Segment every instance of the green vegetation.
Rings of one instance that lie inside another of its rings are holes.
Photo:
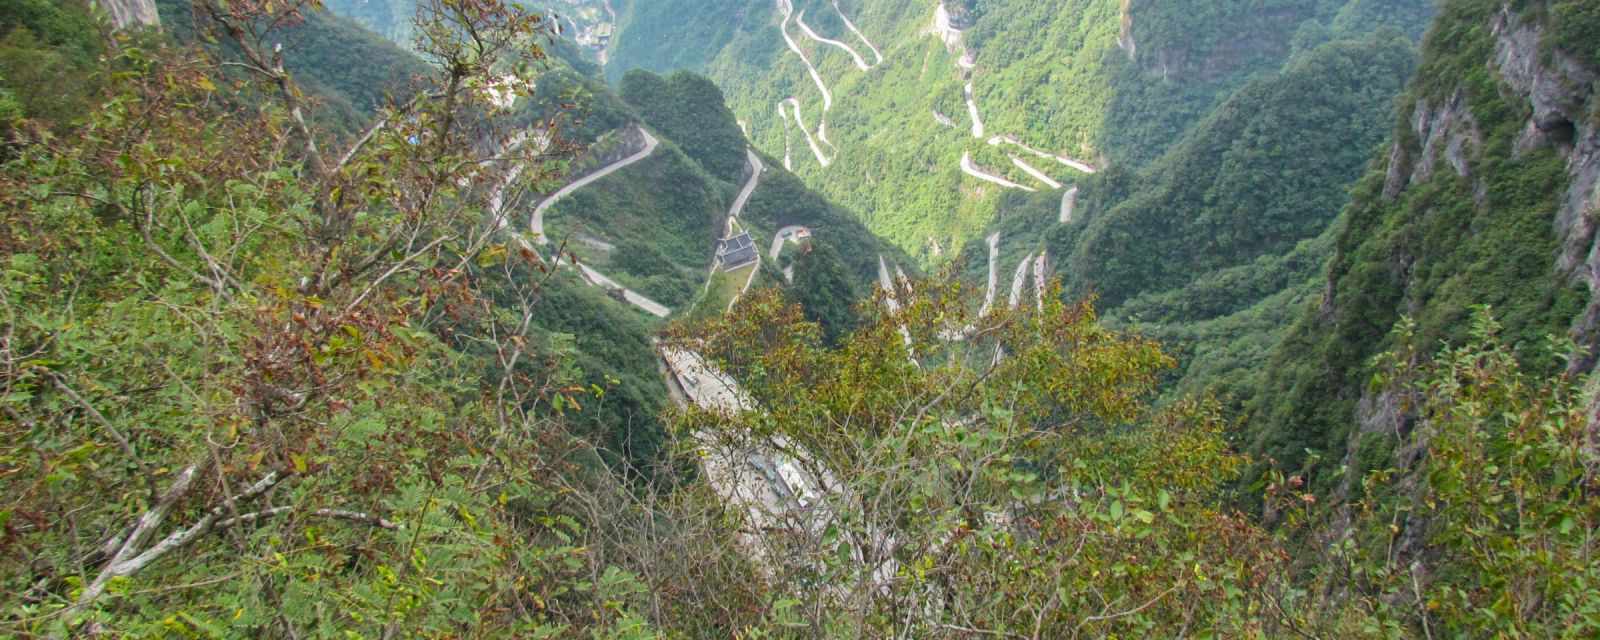
[[[666,78],[643,71],[632,71],[624,77],[619,90],[621,97],[639,111],[651,126],[678,143],[685,153],[718,179],[729,183],[740,183],[745,169],[744,139],[718,88],[705,77],[685,72],[677,72]]]
[[[348,20],[322,11],[313,11],[280,28],[264,32],[275,38],[273,43],[259,42],[255,45],[267,50],[278,43],[294,55],[285,56],[283,66],[319,104],[314,116],[320,126],[340,135],[353,135],[372,116],[391,103],[403,101],[416,90],[416,81],[427,73],[428,66],[418,58]],[[155,0],[165,29],[179,39],[188,41],[198,38],[195,9],[186,0]],[[237,45],[226,41],[219,47],[231,53],[237,52]]]
[[[647,0],[613,0],[620,12],[616,42],[612,49],[612,62],[606,69],[608,80],[619,83],[627,70],[640,69],[662,74],[681,69],[702,70],[716,53],[739,32],[762,25],[768,17],[775,14],[772,3],[749,3],[742,0],[712,0],[693,2],[654,2]]]
[[[1075,245],[1055,248],[1065,259],[1073,280],[1069,292],[1096,291],[1107,308],[1115,308],[1136,294],[1179,288],[1203,274],[1247,263],[1261,256],[1287,253],[1301,240],[1319,235],[1346,202],[1345,185],[1354,180],[1383,137],[1391,96],[1399,92],[1413,65],[1413,52],[1401,37],[1329,43],[1296,60],[1279,74],[1250,83],[1222,105],[1169,154],[1152,166],[1143,186],[1109,211],[1092,213]]]
[[[1587,301],[1587,294],[1563,282],[1551,267],[1557,246],[1552,219],[1567,181],[1564,160],[1549,148],[1518,154],[1511,150],[1531,108],[1506,96],[1484,62],[1492,57],[1494,43],[1485,26],[1497,4],[1464,0],[1448,5],[1426,43],[1424,62],[1401,110],[1394,138],[1408,159],[1423,153],[1409,119],[1415,105],[1434,109],[1460,90],[1482,136],[1482,147],[1469,158],[1470,178],[1443,164],[1431,178],[1390,197],[1384,196],[1385,172],[1407,173],[1408,165],[1377,164],[1358,185],[1335,244],[1320,300],[1306,306],[1267,366],[1272,375],[1264,376],[1249,405],[1251,448],[1286,468],[1300,468],[1309,451],[1328,463],[1342,459],[1360,415],[1357,410],[1371,377],[1370,358],[1386,349],[1462,343],[1466,336],[1471,307],[1489,304],[1504,324],[1503,338],[1538,374],[1556,369],[1561,363],[1544,355],[1547,336],[1562,335]],[[1406,313],[1415,317],[1414,344],[1396,343],[1389,330]],[[1329,489],[1339,481],[1331,474],[1316,477],[1319,489]]]
[[[1045,249],[1060,265],[1069,300],[1093,295],[1110,324],[1162,339],[1181,364],[1169,374],[1168,398],[1177,398],[1209,388],[1234,406],[1255,389],[1257,376],[1304,301],[1320,292],[1316,282],[1332,252],[1336,216],[1349,199],[1345,186],[1358,177],[1386,133],[1391,101],[1414,66],[1415,54],[1403,36],[1388,31],[1357,40],[1332,40],[1295,56],[1280,73],[1253,78],[1144,172],[1113,169],[1082,180],[1072,223],[1058,225],[1059,195],[1010,193],[1000,201],[1000,218],[988,231],[1002,234],[999,269],[1003,289],[1023,255]],[[960,269],[968,282],[982,283],[987,276],[987,247],[975,242],[964,250]]]
[[[835,345],[860,325],[862,320],[854,307],[855,302],[862,299],[851,279],[841,268],[843,262],[831,245],[812,242],[801,248],[790,248],[788,252],[798,252],[792,261],[795,276],[793,282],[786,287],[786,295],[801,307],[806,319],[819,325],[824,344]]]
[[[583,387],[520,312],[547,290],[539,280],[501,280],[498,305],[481,285],[501,267],[535,272],[527,257],[508,253],[481,229],[481,199],[455,188],[478,174],[477,136],[503,124],[482,118],[486,105],[456,88],[468,78],[441,71],[429,82],[441,95],[419,99],[360,147],[313,148],[316,133],[292,119],[289,105],[310,94],[270,68],[241,79],[195,48],[157,43],[108,51],[107,99],[80,116],[70,135],[23,142],[0,170],[0,440],[6,490],[0,511],[7,561],[0,565],[5,635],[302,637],[341,630],[370,636],[547,635],[576,625],[620,635],[643,624],[630,610],[595,603],[639,590],[635,578],[611,565],[594,565],[573,538],[585,529],[554,507],[565,483],[604,473],[599,458],[560,418],[609,389]],[[479,24],[479,39],[444,67],[465,75],[463,59],[513,61],[528,24],[513,19]],[[229,38],[242,21],[295,21],[293,14],[222,14],[205,28],[245,57],[264,55],[257,42]],[[464,11],[451,20],[481,20]]]
[[[74,2],[55,2],[47,0],[18,0],[0,5],[0,134],[9,137],[9,131],[21,117],[48,123],[68,123],[88,111],[99,88],[99,80],[95,73],[103,47],[98,29],[81,5]]]
[[[1549,3],[1550,46],[1576,58],[1591,68],[1600,67],[1600,7],[1578,0],[1560,0]]]
[[[1122,4],[1111,0],[1075,0],[1066,3],[1019,0],[954,7],[977,70],[965,73],[957,68],[958,55],[927,33],[933,18],[930,3],[908,0],[867,3],[844,1],[839,7],[884,53],[885,61],[862,73],[840,49],[815,43],[791,19],[787,32],[814,62],[834,98],[833,110],[822,113],[822,96],[778,32],[783,15],[764,3],[736,9],[706,2],[636,2],[626,11],[608,76],[618,79],[628,68],[701,70],[720,84],[736,116],[748,123],[753,142],[770,156],[781,156],[785,147],[806,184],[858,214],[869,227],[927,265],[964,247],[1003,213],[1002,188],[967,177],[957,167],[964,153],[978,165],[1020,184],[1042,186],[1009,160],[1015,153],[1063,183],[1085,178],[1072,169],[1006,145],[986,145],[988,137],[1009,133],[1032,147],[1089,161],[1138,169],[1159,158],[1257,74],[1279,70],[1295,52],[1291,42],[1298,26],[1316,26],[1323,34],[1304,43],[1307,50],[1332,39],[1363,39],[1385,25],[1418,34],[1431,11],[1429,2],[1410,1],[1377,8],[1367,1],[1289,0],[1274,2],[1134,3],[1130,14],[1136,57],[1118,48]],[[820,168],[791,120],[786,126],[776,115],[778,103],[792,96],[800,102],[805,123],[814,130],[827,115],[832,165]],[[801,0],[793,4],[813,30],[846,43],[875,63],[864,44],[845,27],[829,1]],[[970,79],[985,128],[984,140],[971,138],[963,88]],[[1393,82],[1364,89],[1348,99],[1362,101],[1387,88],[1386,99],[1399,91]],[[935,111],[951,120],[949,128],[936,121]],[[1364,159],[1366,147],[1349,150]]]
[[[950,193],[994,209],[962,229],[999,233],[1002,280],[1044,249],[1062,264],[1037,303],[975,315],[988,252],[928,242],[950,265],[875,295],[878,264],[916,265],[767,154],[748,177],[745,145],[718,88],[699,76],[628,74],[621,97],[579,69],[543,65],[542,19],[498,0],[428,3],[413,32],[430,65],[373,38],[337,39],[349,25],[297,5],[202,0],[168,32],[104,38],[79,4],[9,3],[0,61],[42,60],[94,80],[78,94],[0,83],[0,488],[0,635],[8,637],[1058,638],[1089,637],[1361,638],[1590,637],[1600,634],[1597,391],[1591,346],[1555,338],[1590,301],[1550,265],[1565,232],[1551,220],[1569,183],[1568,148],[1524,135],[1530,110],[1493,69],[1495,0],[1452,0],[1443,7],[1385,150],[1380,115],[1416,61],[1404,34],[1348,26],[1414,14],[1365,2],[1220,2],[1187,11],[1195,20],[1300,26],[1261,49],[1207,33],[1178,55],[1174,5],[1134,6],[1141,51],[1234,88],[1149,162],[1080,176],[1073,222],[1057,224],[1061,193],[957,187]],[[785,225],[813,231],[781,257],[703,279],[724,223],[766,244]],[[639,151],[645,131],[661,136],[654,154],[571,193],[549,211],[553,247],[526,244],[517,227],[545,193]],[[1036,34],[1061,34],[1027,1],[976,0],[951,5],[971,39],[1008,38],[993,21],[1039,19]],[[576,256],[676,308],[664,325],[553,259]],[[1558,62],[1570,37],[1549,21],[1587,16],[1571,2],[1519,3],[1512,18],[1545,31],[1541,55]],[[406,102],[391,101],[393,72],[322,70],[344,47],[407,61]],[[533,92],[508,109],[478,89],[507,75]],[[970,139],[953,149],[996,167],[1006,153]],[[1451,131],[1418,131],[1416,110],[1448,112]],[[739,219],[724,221],[746,177],[756,186]],[[841,29],[817,2],[802,2],[818,29]],[[1234,76],[1282,55],[1277,73]],[[863,15],[862,24],[889,23],[887,3]],[[1022,51],[1002,78],[1035,64]],[[1158,109],[1199,105],[1201,90]]]

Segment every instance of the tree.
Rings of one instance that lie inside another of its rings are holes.
[[[554,276],[542,258],[501,228],[513,176],[538,177],[548,126],[523,124],[495,107],[491,86],[531,87],[544,21],[498,0],[435,0],[422,4],[419,49],[433,62],[432,73],[348,139],[316,129],[316,101],[285,68],[278,33],[317,11],[317,2],[263,3],[198,0],[197,22],[221,45],[211,50],[158,43],[116,47],[99,105],[70,136],[30,141],[0,171],[0,318],[0,466],[7,480],[0,515],[8,561],[0,565],[0,589],[10,594],[0,624],[27,635],[108,631],[131,636],[194,634],[292,638],[350,632],[379,637],[474,633],[551,634],[574,625],[624,634],[643,624],[619,599],[635,592],[630,575],[596,566],[571,542],[579,523],[549,510],[554,477],[575,478],[599,456],[539,410],[576,406],[595,391],[569,383],[557,352],[540,352],[528,329],[544,280]],[[537,274],[503,286],[500,305],[481,293],[485,283],[515,274]],[[488,345],[486,359],[465,356],[468,345]],[[485,385],[485,367],[507,372]]]
[[[819,327],[772,289],[748,293],[738,312],[677,335],[671,348],[696,352],[738,383],[747,401],[745,411],[692,408],[679,416],[680,433],[693,434],[710,483],[741,513],[746,552],[765,563],[777,598],[792,604],[790,621],[814,635],[878,637],[1152,635],[1207,628],[1225,637],[1262,632],[1262,586],[1280,576],[1281,553],[1266,533],[1213,506],[1245,462],[1222,441],[1223,422],[1214,403],[1192,400],[1158,412],[1145,405],[1169,360],[1152,342],[1115,333],[1097,325],[1090,302],[1068,305],[1048,294],[1042,311],[998,311],[981,320],[968,317],[959,286],[924,283],[896,292],[902,310],[879,315],[831,348]],[[724,452],[751,452],[771,471],[742,477]],[[775,475],[784,479],[776,498],[752,500]],[[971,322],[963,340],[949,340],[951,333]]]

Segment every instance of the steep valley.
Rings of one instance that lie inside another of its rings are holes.
[[[0,637],[434,638],[1385,638],[1596,637],[1600,628],[1600,84],[1600,3],[1584,0],[0,0],[0,594]]]

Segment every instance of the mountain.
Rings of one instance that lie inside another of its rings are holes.
[[[636,3],[623,8],[607,74],[616,78],[629,66],[702,68],[733,97],[730,103],[758,145],[784,157],[808,183],[859,213],[866,225],[930,264],[952,262],[969,282],[1021,282],[1030,269],[1019,262],[1040,259],[1063,279],[1069,299],[1093,295],[1109,323],[1163,339],[1181,360],[1169,378],[1172,397],[1208,389],[1241,404],[1270,349],[1287,332],[1295,302],[1309,297],[1331,246],[1330,228],[1373,150],[1384,141],[1392,103],[1417,64],[1415,44],[1433,11],[1427,2],[1287,2],[1265,9],[1244,3],[1072,3],[1016,2],[879,3],[853,10],[841,3]]]
[[[1593,367],[1596,342],[1591,213],[1600,199],[1595,189],[1600,167],[1594,105],[1600,64],[1593,45],[1600,17],[1587,2],[1548,2],[1515,9],[1493,2],[1450,2],[1425,43],[1423,64],[1399,105],[1392,140],[1353,190],[1353,203],[1342,213],[1325,276],[1318,278],[1316,296],[1298,312],[1292,329],[1275,350],[1250,406],[1251,448],[1290,469],[1300,466],[1311,450],[1327,465],[1353,466],[1343,480],[1330,473],[1318,476],[1325,487],[1359,477],[1357,460],[1380,465],[1407,440],[1415,427],[1402,392],[1371,385],[1376,354],[1401,347],[1430,351],[1435,344],[1459,344],[1470,336],[1472,308],[1485,304],[1503,324],[1503,336],[1522,362],[1535,371],[1586,372]],[[1572,339],[1580,349],[1571,361],[1546,341],[1551,337]],[[1416,322],[1408,335],[1390,332],[1403,316]]]
[[[146,3],[0,1],[0,567],[0,635],[24,637],[1015,637],[1590,637],[1600,633],[1600,444],[1600,263],[1600,8],[1589,0],[1309,1],[887,0],[857,7],[834,0],[346,1],[297,3],[159,0],[159,30],[127,17]],[[953,208],[884,210],[903,195]]]
[[[951,254],[977,237],[1000,212],[1005,191],[1057,192],[1111,166],[1135,170],[1153,161],[1255,74],[1279,68],[1293,53],[1333,38],[1358,38],[1387,23],[1417,35],[1427,21],[1429,3],[1287,2],[1263,10],[1251,3],[1213,3],[1196,12],[1186,3],[1088,1],[967,3],[900,0],[880,3],[708,1],[633,2],[621,10],[607,74],[615,80],[629,68],[701,70],[719,84],[759,147],[776,157],[782,151],[807,182],[862,216],[868,226],[924,260]]]
[[[1229,398],[1240,396],[1288,325],[1294,301],[1308,296],[1330,252],[1333,220],[1348,201],[1347,191],[1387,134],[1392,101],[1416,65],[1413,46],[1401,33],[1391,32],[1326,42],[1294,56],[1280,72],[1254,76],[1152,164],[1137,172],[1114,168],[1084,180],[1064,203],[1051,194],[1022,194],[1002,203],[1001,218],[985,233],[999,236],[998,271],[1012,274],[1022,253],[1050,257],[1070,299],[1093,295],[1110,323],[1162,339],[1180,360],[1172,386],[1174,397],[1209,389]],[[963,255],[963,273],[980,279],[988,258],[983,247],[974,247]]]

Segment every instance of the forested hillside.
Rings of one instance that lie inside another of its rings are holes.
[[[1005,244],[998,261],[1000,273],[1011,273],[1024,253],[1045,252],[1055,263],[1070,299],[1093,295],[1110,322],[1160,338],[1179,357],[1180,369],[1172,374],[1175,396],[1208,389],[1237,401],[1289,324],[1297,302],[1315,293],[1314,282],[1330,254],[1334,220],[1348,201],[1347,191],[1388,133],[1392,103],[1415,66],[1415,50],[1402,34],[1390,30],[1355,39],[1332,40],[1295,55],[1279,73],[1258,76],[1234,93],[1160,158],[1141,171],[1109,170],[1085,180],[1074,194],[1069,221],[1062,222],[1063,206],[1049,197],[1031,194],[1001,203],[1001,218],[991,229]],[[962,258],[963,273],[976,281],[988,267],[984,248],[971,246]]]
[[[1350,2],[1208,3],[1200,10],[1174,2],[920,2],[711,2],[672,0],[665,2],[634,2],[622,9],[607,75],[618,80],[629,68],[703,70],[720,85],[759,147],[775,157],[782,153],[808,183],[863,216],[869,227],[930,264],[983,235],[982,231],[1001,211],[1006,191],[1057,192],[1109,167],[1138,171],[1184,137],[1254,74],[1280,69],[1291,56],[1335,39],[1359,39],[1387,25],[1417,37],[1429,16],[1429,2]]]
[[[1444,0],[1420,44],[1429,6],[1408,1],[926,0],[559,0],[389,0],[322,2],[160,1],[160,23],[113,19],[89,1],[0,0],[0,594],[0,637],[413,638],[1585,638],[1600,635],[1600,373],[1600,9],[1586,0]]]
[[[1472,310],[1482,304],[1503,320],[1503,337],[1530,370],[1586,372],[1593,366],[1596,340],[1589,261],[1596,199],[1595,100],[1597,66],[1593,35],[1600,26],[1600,13],[1584,2],[1533,3],[1517,13],[1496,2],[1451,2],[1424,46],[1424,62],[1401,104],[1391,144],[1359,182],[1336,235],[1328,271],[1316,284],[1321,293],[1300,311],[1293,328],[1275,351],[1251,403],[1251,447],[1292,469],[1314,454],[1321,460],[1323,487],[1346,481],[1331,472],[1335,465],[1380,466],[1410,438],[1405,398],[1392,389],[1370,386],[1374,355],[1395,347],[1427,351],[1439,343],[1458,344],[1470,336]],[[1550,343],[1571,338],[1581,348],[1575,361]],[[1403,317],[1416,323],[1407,335],[1391,331]]]

